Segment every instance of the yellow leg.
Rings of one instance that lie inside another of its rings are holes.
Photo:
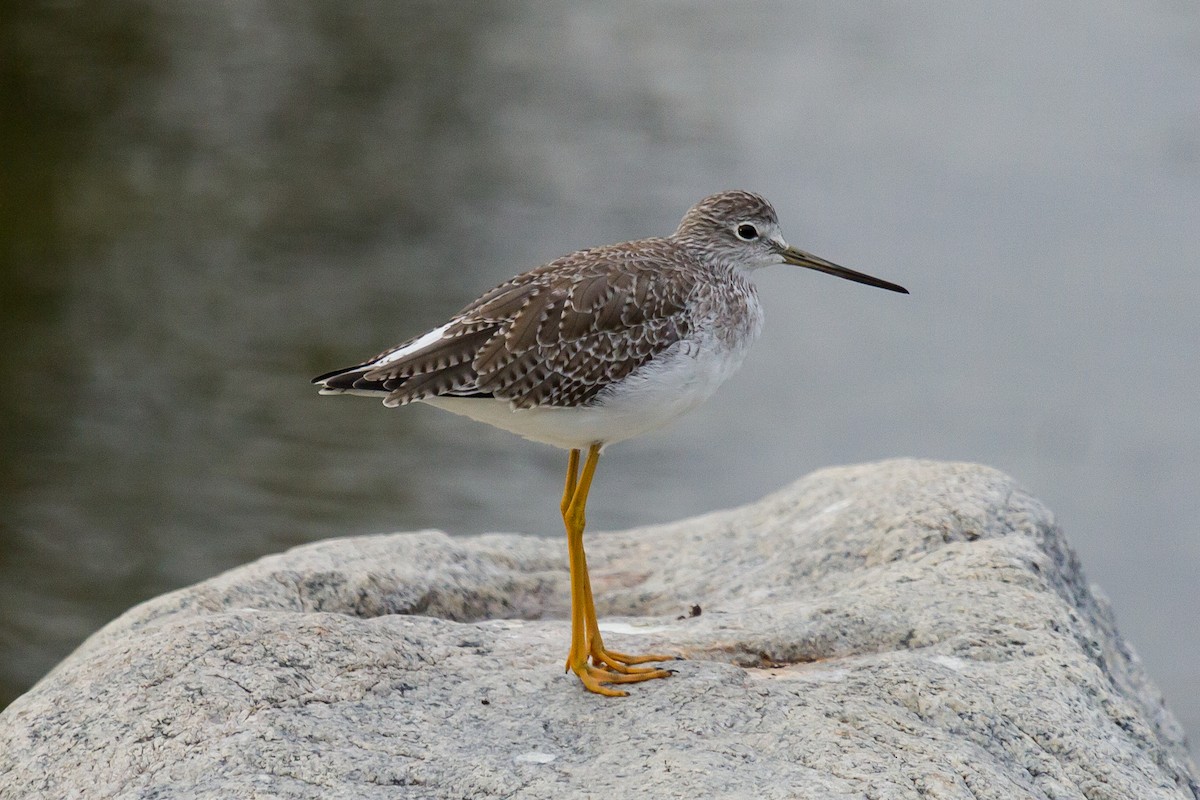
[[[592,444],[580,475],[579,470],[580,451],[576,449],[570,452],[561,510],[567,534],[571,585],[572,637],[566,668],[576,674],[589,691],[608,696],[625,696],[626,692],[609,688],[603,683],[627,683],[665,677],[673,673],[664,669],[631,667],[630,664],[667,660],[672,657],[655,655],[633,656],[605,650],[598,626],[583,545],[586,501],[599,456],[600,444]]]
[[[631,655],[609,650],[605,648],[598,624],[598,618],[595,610],[586,558],[581,546],[580,558],[582,562],[582,593],[584,604],[585,631],[589,645],[589,653],[593,665],[626,674],[643,675],[650,677],[660,677],[662,670],[654,668],[638,668],[629,665],[671,660],[674,656],[653,654],[639,655]]]

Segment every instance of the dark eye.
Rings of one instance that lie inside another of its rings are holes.
[[[755,225],[744,223],[737,226],[736,233],[739,238],[745,241],[751,241],[759,237],[759,233]]]

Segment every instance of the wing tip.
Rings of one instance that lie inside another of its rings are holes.
[[[310,380],[312,384],[318,386],[320,394],[341,394],[356,388],[355,385],[369,367],[369,364],[362,364],[352,367],[339,369],[318,376]]]
[[[311,384],[321,386],[327,386],[329,381],[341,375],[360,369],[362,364],[354,367],[337,369],[317,376],[311,379]]]

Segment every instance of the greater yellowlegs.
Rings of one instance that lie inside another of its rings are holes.
[[[570,451],[560,508],[568,539],[572,635],[566,665],[590,691],[615,697],[627,694],[608,685],[666,677],[670,670],[634,665],[671,659],[665,655],[629,655],[606,649],[599,631],[583,545],[586,500],[602,448],[668,424],[703,401],[735,371],[762,327],[763,314],[749,274],[758,268],[786,262],[895,292],[908,293],[903,287],[845,268],[790,246],[781,235],[775,209],[759,194],[729,190],[706,198],[689,210],[674,234],[578,251],[517,276],[487,292],[445,323],[357,365],[314,378],[322,394],[358,394],[381,397],[387,407],[423,402]]]

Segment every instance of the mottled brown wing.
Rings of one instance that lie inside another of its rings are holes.
[[[647,240],[572,254],[529,274],[530,280],[490,294],[466,310],[468,318],[499,322],[497,329],[473,359],[477,388],[521,408],[540,406],[562,407],[588,404],[607,386],[622,379],[688,334],[687,304],[694,285],[687,272],[668,267],[678,255],[667,241]]]
[[[458,313],[437,341],[400,358],[392,356],[419,339],[411,340],[362,366],[326,379],[325,386],[332,389],[387,392],[386,404],[399,405],[436,396],[471,396],[507,399],[517,408],[587,405],[608,385],[625,377],[689,333],[688,299],[696,285],[688,270],[671,267],[680,256],[667,240],[654,239],[577,252],[501,284]]]

